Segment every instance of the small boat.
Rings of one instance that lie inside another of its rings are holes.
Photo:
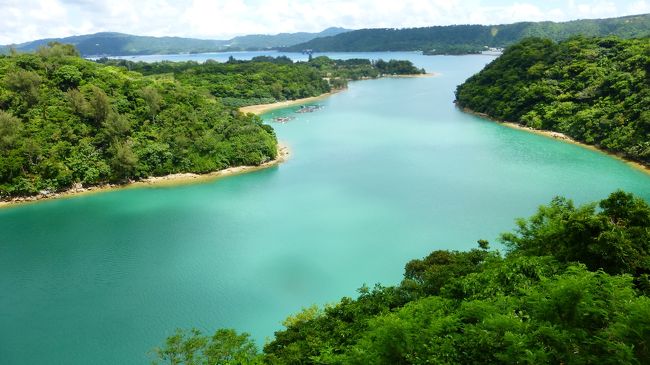
[[[282,123],[282,124],[286,123],[291,120],[295,118],[292,117],[277,117],[273,118],[273,121],[278,123]]]
[[[323,108],[323,106],[321,105],[302,105],[304,106],[299,106],[301,107],[294,112],[296,113],[311,113],[319,110]]]

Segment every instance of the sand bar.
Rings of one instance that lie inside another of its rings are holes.
[[[322,100],[336,93],[337,93],[342,91],[346,89],[339,89],[326,93],[322,94],[318,96],[278,102],[267,104],[262,104],[247,106],[239,108],[240,111],[244,113],[252,113],[258,115],[274,110],[281,109],[283,108],[317,101]]]

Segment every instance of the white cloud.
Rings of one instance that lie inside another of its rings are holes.
[[[245,0],[21,0],[0,0],[0,11],[3,19],[0,25],[0,44],[18,43],[40,38],[59,37],[103,31],[115,31],[134,34],[159,36],[168,35],[218,39],[226,39],[236,35],[256,33],[272,34],[281,32],[318,31],[331,26],[341,26],[349,28],[389,27],[394,28],[473,23],[494,24],[528,21],[550,20],[561,21],[580,18],[598,18],[650,12],[650,0],[615,1],[609,0],[522,0],[516,1],[496,0]]]
[[[650,2],[643,0],[639,1],[636,1],[628,6],[627,10],[626,11],[631,14],[639,14],[646,13],[650,12]]]

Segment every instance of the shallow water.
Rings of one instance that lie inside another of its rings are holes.
[[[297,118],[285,124],[273,124],[280,139],[292,147],[292,158],[278,167],[198,185],[127,189],[0,210],[0,364],[148,364],[147,352],[178,327],[195,327],[211,332],[221,326],[250,332],[260,344],[278,328],[284,317],[314,303],[334,302],[342,296],[352,296],[361,284],[398,284],[405,263],[436,249],[470,249],[480,237],[494,241],[500,232],[512,229],[514,217],[531,215],[537,207],[560,193],[579,202],[594,201],[619,188],[634,192],[650,201],[650,177],[609,156],[570,144],[501,126],[458,111],[452,104],[454,87],[492,59],[484,56],[430,57],[408,54],[355,54],[347,57],[410,58],[421,67],[442,74],[434,78],[386,79],[351,83],[349,90],[319,102],[324,108],[314,113],[294,114],[295,107],[266,114],[265,120],[288,114]]]

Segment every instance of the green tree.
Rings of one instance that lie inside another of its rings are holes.
[[[110,113],[103,125],[107,133],[109,138],[114,139],[121,139],[127,135],[130,132],[131,126],[129,119],[125,116],[117,113]]]
[[[89,103],[95,125],[100,125],[106,120],[109,115],[111,111],[110,101],[109,98],[104,91],[100,88],[94,85],[90,87]]]
[[[78,69],[78,68],[72,65],[63,65],[57,69],[54,73],[54,80],[62,90],[66,90],[78,87],[82,80],[82,73]]]
[[[37,49],[36,53],[43,57],[63,57],[67,56],[72,57],[80,57],[80,54],[74,45],[69,44],[65,44],[58,42],[54,41],[52,42],[48,42],[46,46],[42,46]]]
[[[155,117],[160,110],[161,106],[162,98],[158,91],[153,87],[149,86],[142,89],[142,97],[146,101],[148,108],[150,117],[155,120]]]
[[[650,207],[644,200],[618,190],[599,203],[602,211],[596,211],[596,204],[589,204],[576,208],[571,201],[563,198],[555,198],[549,206],[542,206],[535,215],[528,219],[518,219],[516,233],[507,233],[502,236],[502,241],[513,251],[531,255],[551,255],[563,262],[582,262],[592,270],[602,269],[611,274],[627,273],[632,274],[650,273]]]
[[[249,365],[262,364],[257,348],[247,333],[239,334],[231,329],[219,329],[211,336],[203,335],[197,328],[190,331],[177,330],[175,334],[167,338],[164,347],[154,349],[155,364],[165,363],[172,365],[206,365],[210,364],[231,365]]]
[[[5,84],[9,90],[13,91],[19,94],[29,105],[33,105],[37,103],[39,98],[39,93],[38,88],[41,83],[41,77],[35,72],[19,69],[6,73],[4,78]]]
[[[10,114],[4,111],[0,110],[0,150],[5,150],[11,148],[15,143],[19,137],[21,128],[21,121],[17,118]]]
[[[136,167],[137,161],[137,157],[132,150],[131,145],[128,143],[116,142],[113,146],[114,154],[111,163],[114,172],[117,178],[127,178],[133,176]]]

